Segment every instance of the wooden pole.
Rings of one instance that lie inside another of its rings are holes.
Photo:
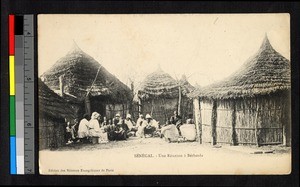
[[[201,114],[200,103],[199,98],[195,98],[193,101],[194,108],[195,124],[195,125],[197,136],[196,138],[199,143],[202,144],[202,127]]]
[[[182,98],[181,93],[182,95],[181,90],[181,86],[177,87],[179,88],[179,93],[178,106],[178,115],[181,115],[181,101],[182,100],[181,96]]]
[[[255,130],[254,128],[255,140],[256,144],[259,148],[259,139],[257,130],[258,118],[259,109],[257,97],[255,97],[256,103],[256,107],[255,122]]]
[[[154,99],[152,99],[151,104],[151,115],[153,118],[152,114],[153,116],[153,111],[154,103]]]
[[[236,130],[236,102],[237,101],[233,100],[232,107],[232,145],[238,145]]]
[[[285,124],[283,124],[282,127],[282,133],[283,137],[282,138],[284,139],[282,139],[284,147],[285,146],[287,145],[286,132]]]
[[[140,98],[138,100],[138,111],[139,115],[142,114],[142,102]]]
[[[217,116],[217,103],[214,99],[213,101],[212,113],[211,120],[211,130],[212,142],[211,140],[212,145],[216,145],[217,143],[217,134],[216,130]]]
[[[85,111],[90,117],[91,113],[91,109],[90,98],[88,94],[85,99]]]

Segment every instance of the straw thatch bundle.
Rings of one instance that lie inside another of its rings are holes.
[[[195,88],[189,83],[186,76],[184,75],[182,75],[182,77],[179,81],[179,85],[181,86],[182,94],[185,95],[189,94],[190,92],[194,91]]]
[[[158,97],[171,98],[178,97],[179,92],[178,89],[178,84],[176,80],[174,79],[168,74],[164,72],[160,69],[158,69],[158,70],[148,75],[141,84],[139,89],[138,92],[138,97],[141,99],[145,99]]]
[[[240,97],[253,97],[257,95],[264,95],[273,93],[280,90],[282,91],[287,90],[291,88],[290,75],[290,62],[284,57],[276,51],[274,50],[266,36],[258,52],[251,58],[237,71],[223,81],[219,82],[203,88],[197,89],[188,96],[195,97],[199,97],[217,99],[242,98]]]
[[[39,111],[40,115],[47,115],[48,117],[57,118],[74,118],[75,116],[75,112],[73,111],[71,106],[62,98],[53,91],[39,79],[38,80],[38,87],[39,107]]]
[[[65,85],[64,90],[68,93],[75,96],[80,100],[84,99],[88,93],[92,96],[102,96],[107,97],[115,101],[123,101],[132,98],[131,90],[123,83],[113,75],[110,73],[93,58],[84,52],[75,44],[74,44],[73,48],[68,54],[57,61],[51,68],[41,76],[46,80],[44,82],[53,90],[59,90],[59,77],[62,76],[64,77]],[[93,82],[94,82],[92,89],[91,87]]]

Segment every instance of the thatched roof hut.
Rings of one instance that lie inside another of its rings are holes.
[[[159,69],[152,73],[147,76],[140,85],[135,96],[135,101],[139,101],[139,113],[151,113],[155,119],[159,120],[161,123],[165,123],[166,121],[173,113],[176,109],[184,117],[188,116],[192,112],[191,103],[189,99],[185,96],[193,90],[193,86],[188,82],[186,77],[184,76],[178,81],[173,78],[168,74],[159,68]]]
[[[273,49],[266,35],[259,50],[254,56],[247,60],[240,69],[224,80],[208,86],[197,89],[188,96],[194,97],[194,109],[199,135],[199,139],[204,142],[211,142],[212,144],[221,143],[229,143],[234,145],[241,144],[269,145],[272,144],[290,144],[291,106],[290,94],[291,84],[291,76],[290,61]]]
[[[182,94],[184,95],[188,95],[190,93],[195,90],[195,87],[190,84],[187,79],[186,75],[182,75],[181,79],[179,81],[179,85],[180,85],[182,89],[180,90],[182,90]]]
[[[160,69],[158,69],[158,70],[146,76],[146,77],[141,84],[138,91],[138,97],[141,99],[146,99],[154,97],[162,97],[171,98],[178,97],[178,84],[176,80],[171,77],[171,76]]]
[[[218,99],[224,99],[244,97],[253,97],[257,95],[264,95],[273,93],[282,90],[289,90],[291,86],[290,62],[284,57],[276,51],[274,50],[269,41],[267,36],[266,36],[258,52],[254,56],[250,58],[244,63],[240,69],[224,80],[214,84],[196,90],[189,95],[192,97],[204,97]]]
[[[53,91],[38,78],[38,91],[39,113],[39,149],[56,148],[64,145],[66,141],[65,140],[65,128],[66,123],[65,118],[69,121],[74,120],[75,116],[75,110],[73,110],[72,106],[66,102],[63,98],[58,95]]]
[[[138,92],[137,94],[140,99],[146,100],[150,98],[163,97],[168,98],[172,98],[177,97],[178,99],[179,93],[179,87],[183,88],[182,89],[182,94],[185,95],[189,93],[194,90],[194,88],[188,81],[185,75],[183,75],[181,79],[177,81],[173,78],[167,73],[163,71],[159,68],[159,69],[152,73],[146,76],[146,77],[143,81],[139,87]]]
[[[100,64],[93,58],[84,52],[75,44],[67,55],[61,58],[47,71],[42,75],[45,83],[53,90],[60,90],[59,76],[63,76],[64,82],[64,92],[68,93],[69,95],[74,96],[79,100],[83,100],[87,95],[88,92],[92,96],[99,96],[116,101],[130,100],[132,97],[131,90],[123,83],[120,80],[110,73]]]
[[[75,117],[75,113],[72,109],[72,108],[63,98],[58,95],[52,90],[43,82],[39,79],[38,80],[38,87],[39,107],[39,115],[42,116],[46,115],[47,117],[58,118],[63,118],[61,119],[68,118],[73,118]]]

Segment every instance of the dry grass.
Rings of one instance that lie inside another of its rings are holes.
[[[243,97],[253,97],[257,95],[264,95],[273,93],[279,90],[289,90],[291,87],[291,77],[290,62],[280,54],[274,50],[269,41],[266,36],[259,50],[253,57],[246,61],[242,67],[230,76],[224,80],[208,86],[203,88],[197,88],[194,92],[190,94],[190,97],[198,97],[218,99],[225,99]]]
[[[39,114],[41,119],[45,115],[50,116],[56,118],[62,118],[62,119],[66,117],[70,118],[75,117],[75,113],[67,102],[48,87],[39,79],[38,80],[38,87],[39,107]]]
[[[108,96],[112,99],[116,101],[130,100],[132,97],[131,90],[123,83],[120,80],[110,73],[93,58],[84,52],[75,45],[71,51],[65,56],[61,58],[46,72],[42,76],[45,80],[44,82],[53,90],[59,90],[59,78],[62,74],[64,76],[65,84],[65,91],[75,96],[79,99],[84,99],[87,93],[90,89],[93,82],[96,76],[98,70],[100,67],[99,73],[95,82],[93,88],[90,92],[90,96]]]

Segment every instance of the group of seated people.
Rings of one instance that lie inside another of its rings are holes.
[[[163,138],[167,141],[170,142],[189,141],[194,141],[196,138],[196,131],[194,123],[192,118],[190,114],[189,117],[184,124],[180,115],[178,115],[177,111],[174,111],[174,115],[168,120],[167,120],[165,125],[161,128],[160,135],[161,133],[161,138]]]
[[[140,137],[153,136],[153,134],[158,128],[158,122],[152,118],[149,114],[146,115],[146,119],[144,119],[143,115],[140,115],[136,123],[132,119],[131,115],[127,114],[125,119],[121,118],[120,114],[116,114],[114,118],[108,121],[105,116],[101,120],[101,116],[98,112],[93,112],[90,118],[88,114],[84,114],[82,119],[79,124],[75,118],[73,126],[68,122],[66,127],[67,137],[67,144],[73,143],[74,141],[79,142],[83,142],[89,140],[93,138],[97,138],[99,143],[106,143],[109,141],[122,140],[126,140],[128,137],[133,136]]]
[[[160,128],[159,122],[152,118],[150,114],[148,114],[144,117],[141,113],[135,124],[135,122],[132,119],[131,115],[127,114],[125,120],[117,113],[113,119],[108,120],[104,116],[102,120],[100,113],[93,112],[90,118],[88,114],[84,114],[83,117],[79,123],[75,118],[73,126],[68,122],[66,128],[67,136],[67,144],[73,143],[74,141],[79,142],[91,141],[91,140],[96,138],[98,143],[106,143],[109,141],[126,140],[128,137],[133,136],[141,138],[152,137],[156,135],[160,136],[161,138],[164,137],[166,141],[171,142],[178,141],[181,137],[192,141],[195,139],[196,135],[195,127],[191,118],[187,119],[186,123],[183,123],[181,118],[176,111],[175,111],[173,116]]]

